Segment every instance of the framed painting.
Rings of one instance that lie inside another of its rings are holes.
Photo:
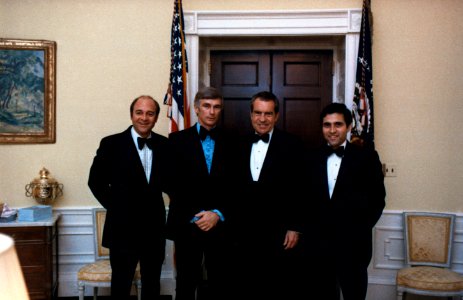
[[[56,42],[43,40],[0,39],[0,144],[55,143],[56,119],[55,113],[56,97]]]

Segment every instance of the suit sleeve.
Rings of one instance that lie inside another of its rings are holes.
[[[301,140],[293,136],[289,136],[292,137],[287,141],[291,145],[290,150],[286,155],[287,160],[286,165],[287,169],[284,176],[286,182],[286,186],[285,190],[288,197],[286,201],[289,205],[290,210],[285,216],[286,229],[294,231],[301,232],[303,231],[304,216],[302,213],[304,210],[302,198],[304,192],[303,188],[307,182],[304,175],[303,164],[303,145]]]
[[[109,154],[106,149],[108,149],[107,143],[106,143],[104,138],[101,142],[93,161],[90,171],[88,183],[90,189],[95,197],[101,204],[101,205],[107,209],[110,204],[110,185],[109,180],[110,176],[106,173],[110,170],[109,165]]]
[[[371,151],[369,156],[369,160],[368,165],[372,167],[370,167],[370,175],[369,173],[370,182],[368,186],[369,190],[369,204],[370,208],[369,219],[369,224],[371,228],[375,225],[381,216],[385,205],[385,199],[386,193],[384,183],[384,176],[382,170],[382,165],[377,152],[375,151]]]
[[[178,204],[179,198],[178,191],[179,193],[178,184],[178,176],[175,172],[179,170],[178,160],[179,154],[175,152],[179,148],[176,142],[177,141],[178,131],[177,134],[170,134],[168,140],[168,148],[170,152],[171,160],[170,168],[168,168],[167,192],[169,196],[169,206],[167,219],[166,234],[167,239],[176,240],[179,220],[178,214],[180,213],[181,209]]]

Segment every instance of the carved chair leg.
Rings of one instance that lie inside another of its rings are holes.
[[[79,294],[79,300],[84,300],[84,297],[85,285],[79,282],[78,290]]]
[[[141,281],[138,281],[136,285],[137,289],[137,299],[140,300],[141,300],[141,290],[142,288]]]
[[[397,291],[397,300],[403,300],[404,298],[403,299],[404,293],[400,291]]]

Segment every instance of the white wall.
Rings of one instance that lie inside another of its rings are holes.
[[[100,139],[104,136],[125,129],[130,123],[128,107],[132,99],[141,94],[150,94],[162,102],[167,87],[170,61],[170,30],[173,2],[169,0],[64,1],[52,0],[0,0],[0,37],[5,38],[45,39],[57,41],[57,139],[55,144],[0,145],[0,200],[14,207],[28,206],[35,203],[24,195],[24,186],[37,176],[41,167],[47,167],[58,181],[64,184],[64,196],[58,200],[54,207],[99,206],[87,187],[88,171]],[[452,0],[435,1],[431,0],[411,1],[390,0],[386,1],[373,1],[373,57],[376,130],[376,145],[383,162],[396,164],[398,177],[386,177],[387,209],[414,209],[461,212],[463,153],[460,149],[463,143],[461,111],[463,113],[463,59],[463,37],[460,33],[463,29],[463,2]],[[296,10],[361,8],[362,0],[310,1],[288,0],[284,4],[277,0],[220,1],[190,0],[184,3],[184,11]],[[162,105],[161,118],[154,129],[167,136],[166,106]]]

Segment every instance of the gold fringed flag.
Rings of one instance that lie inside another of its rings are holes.
[[[363,0],[361,29],[360,33],[358,53],[355,89],[352,110],[353,119],[351,135],[351,142],[365,145],[374,148],[374,131],[373,98],[372,57],[371,32],[371,19],[370,0]]]
[[[190,121],[190,108],[187,96],[187,78],[188,66],[184,30],[184,20],[181,0],[175,0],[171,34],[171,66],[168,90],[164,99],[164,104],[168,105],[167,115],[170,120],[169,132],[173,132],[187,128],[191,126]]]

